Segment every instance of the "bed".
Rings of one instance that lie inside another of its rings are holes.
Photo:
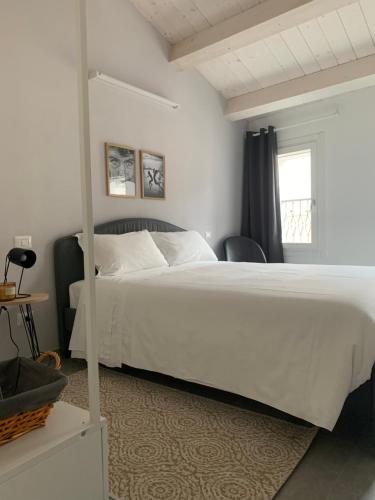
[[[316,266],[214,262],[198,262],[167,268],[136,272],[124,277],[109,277],[97,279],[97,324],[100,341],[100,361],[109,366],[127,365],[164,374],[224,390],[256,400],[329,430],[333,428],[349,393],[371,378],[375,355],[375,269],[366,267]],[[71,348],[74,356],[85,357],[81,309],[85,299],[80,283],[83,277],[82,253],[74,236],[57,240],[55,248],[56,285],[61,347],[64,352]],[[117,234],[144,229],[155,231],[182,231],[178,227],[159,221],[147,219],[124,219],[96,227],[95,232]],[[74,330],[71,321],[77,308]]]

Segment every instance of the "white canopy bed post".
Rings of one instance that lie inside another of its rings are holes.
[[[84,330],[86,338],[88,369],[89,411],[76,407],[64,401],[56,402],[45,426],[27,434],[0,449],[0,500],[22,500],[27,492],[29,498],[41,500],[50,500],[52,487],[54,500],[65,500],[69,498],[83,500],[108,500],[108,470],[107,427],[105,419],[100,416],[99,380],[98,361],[97,334],[95,320],[95,301],[93,239],[93,223],[90,150],[89,113],[86,26],[86,0],[76,0],[76,9],[78,52],[78,82],[79,130],[83,225],[85,241],[84,266],[86,298],[84,316]],[[41,477],[44,482],[41,488]]]
[[[83,232],[85,240],[84,263],[84,283],[86,296],[85,307],[85,320],[87,355],[90,422],[95,426],[100,426],[99,378],[97,336],[95,314],[95,276],[94,271],[95,267],[93,249],[93,218],[92,195],[91,166],[90,141],[89,110],[88,68],[87,59],[87,23],[86,0],[76,0],[77,4],[78,64],[78,88],[80,157],[81,193],[82,202]]]
[[[102,483],[103,500],[108,500],[108,452],[106,427],[102,427],[103,420],[100,415],[100,400],[98,354],[98,342],[96,325],[95,268],[93,242],[94,234],[91,165],[89,110],[89,96],[87,50],[87,9],[86,0],[76,0],[77,20],[77,63],[79,130],[80,166],[83,233],[85,243],[84,260],[84,286],[86,297],[84,309],[84,319],[86,334],[86,350],[88,374],[89,417],[92,429],[100,438],[101,453]]]

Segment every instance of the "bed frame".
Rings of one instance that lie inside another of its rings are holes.
[[[83,253],[78,244],[78,239],[73,235],[57,239],[54,245],[55,282],[56,292],[58,327],[60,350],[63,357],[70,357],[69,344],[76,310],[70,308],[69,297],[69,285],[84,278]],[[164,221],[147,218],[127,218],[116,220],[95,226],[94,231],[97,234],[121,234],[143,230],[168,232],[183,231],[184,229]],[[372,440],[375,453],[375,363],[374,365],[370,382],[371,400],[372,432]],[[360,388],[355,391],[353,392],[358,392]]]
[[[84,278],[84,274],[83,253],[78,244],[78,239],[73,235],[57,239],[54,245],[54,257],[55,281],[59,341],[61,354],[65,357],[70,357],[69,345],[75,314],[75,309],[70,308],[69,297],[69,285]],[[130,232],[145,230],[153,231],[170,232],[183,231],[184,229],[164,221],[147,218],[124,218],[126,219],[115,220],[95,226],[94,231],[97,234],[124,234]]]

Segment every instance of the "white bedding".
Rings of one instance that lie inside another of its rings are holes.
[[[118,366],[122,363],[229,391],[257,400],[330,430],[334,427],[347,395],[370,378],[375,356],[375,268],[365,267],[210,262],[137,272],[121,277],[101,278],[96,280],[97,302],[97,324],[100,342],[100,361],[110,366]],[[82,315],[85,294],[81,294],[70,346],[75,356],[84,358],[85,346]]]
[[[73,308],[77,309],[78,307],[81,291],[83,287],[84,282],[82,281],[77,281],[79,282],[72,283],[69,287],[69,297],[70,307]]]

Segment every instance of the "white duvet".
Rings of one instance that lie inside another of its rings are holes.
[[[100,361],[109,366],[118,366],[122,363],[215,387],[254,399],[330,430],[334,427],[347,395],[370,378],[375,356],[375,267],[356,267],[212,262],[197,263],[158,270],[138,272],[123,277],[101,278],[96,280],[97,304],[97,324],[100,343]],[[82,310],[85,298],[81,293],[70,347],[76,357],[84,357],[85,345]]]

